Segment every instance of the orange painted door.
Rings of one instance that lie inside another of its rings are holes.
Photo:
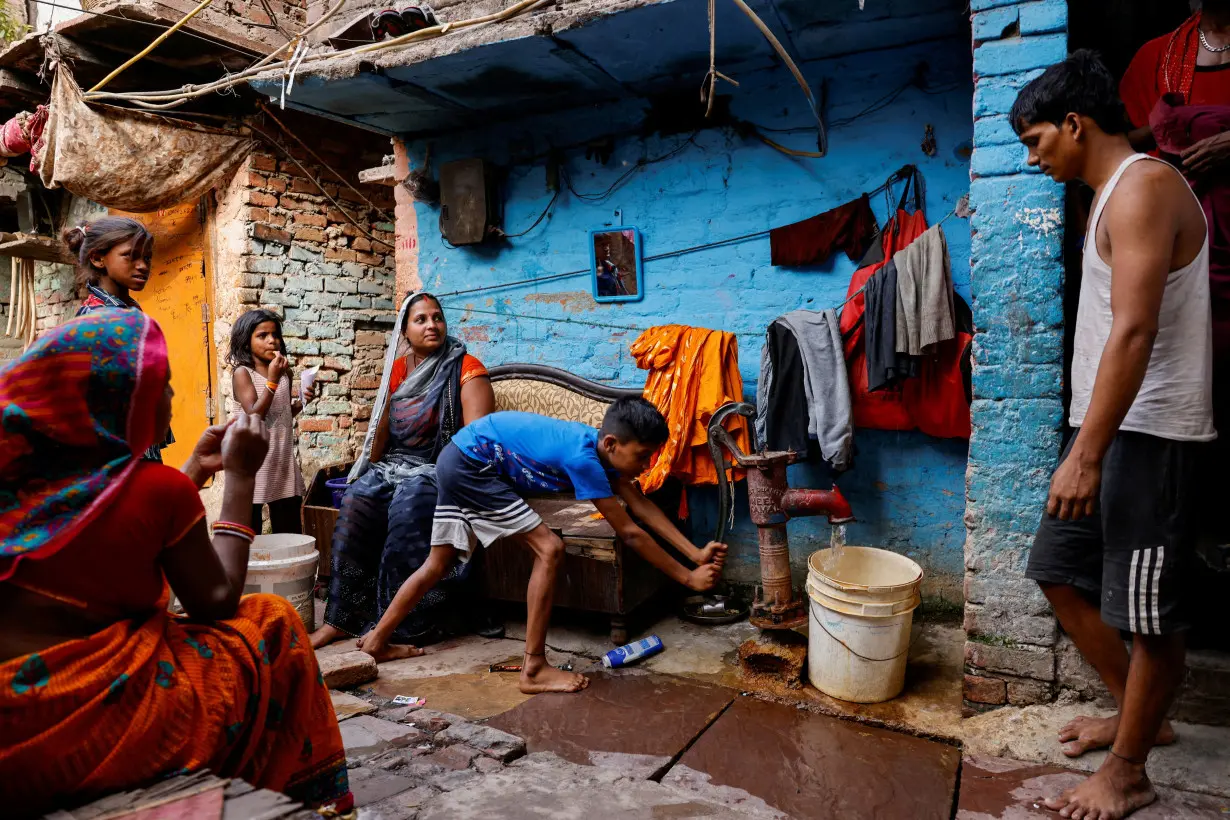
[[[217,370],[211,329],[212,309],[212,288],[208,280],[206,234],[202,208],[194,201],[156,212],[140,214],[112,211],[118,215],[130,216],[145,224],[155,239],[150,279],[144,291],[134,295],[144,311],[159,323],[166,337],[174,392],[172,429],[177,442],[163,451],[164,463],[177,467],[186,460],[199,437],[215,416],[214,381]]]

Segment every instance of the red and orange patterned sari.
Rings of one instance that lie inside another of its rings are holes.
[[[232,619],[204,624],[168,613],[169,590],[157,562],[160,551],[175,542],[205,514],[193,484],[177,470],[138,459],[155,436],[154,410],[167,378],[166,346],[157,324],[137,311],[99,311],[44,334],[20,359],[0,371],[0,580],[0,595],[44,596],[109,625],[87,638],[68,641],[0,663],[0,805],[17,817],[84,802],[109,792],[146,785],[165,776],[205,768],[344,813],[352,807],[340,733],[309,639],[292,606],[276,596],[246,596]]]

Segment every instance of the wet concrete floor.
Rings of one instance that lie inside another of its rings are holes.
[[[1057,818],[1057,814],[1044,808],[1043,800],[1056,796],[1080,783],[1085,774],[1050,765],[1030,763],[995,757],[967,756],[963,762],[956,820],[1029,820],[1033,818]],[[1230,800],[1161,788],[1157,802],[1131,815],[1134,820],[1221,820],[1230,814]]]
[[[590,685],[580,694],[543,694],[489,721],[488,725],[524,738],[529,752],[550,751],[573,763],[614,766],[644,778],[659,776],[738,698],[738,692],[728,688],[634,670],[590,675]]]
[[[947,820],[951,815],[961,753],[953,746],[855,723],[749,697],[741,697],[687,750],[662,781],[669,785],[685,785],[696,772],[708,774],[708,784],[744,790],[792,817],[875,818],[913,818],[917,820]]]
[[[569,663],[592,678],[590,688],[578,695],[521,695],[515,673],[489,672],[490,664],[519,660],[524,626],[510,622],[507,638],[497,640],[468,636],[431,646],[423,657],[381,664],[378,679],[353,693],[367,701],[386,704],[396,695],[426,697],[429,708],[462,716],[525,738],[529,753],[553,753],[571,764],[591,766],[625,782],[653,781],[712,800],[726,793],[725,805],[798,817],[889,818],[959,817],[963,820],[1017,820],[1047,816],[1040,799],[1078,783],[1082,773],[1058,766],[1012,760],[1008,748],[961,762],[960,744],[969,740],[960,714],[961,636],[959,627],[927,623],[915,628],[905,694],[885,704],[861,705],[832,700],[809,686],[795,689],[742,677],[734,658],[737,646],[757,632],[745,623],[721,627],[698,627],[668,616],[651,627],[668,650],[628,670],[603,671],[596,661],[610,646],[602,625],[560,619],[548,636],[549,660],[554,666]],[[1159,804],[1138,815],[1142,820],[1230,816],[1230,800],[1164,789]],[[362,711],[355,702],[339,698],[338,717]],[[351,641],[320,650],[325,653],[354,649]]]

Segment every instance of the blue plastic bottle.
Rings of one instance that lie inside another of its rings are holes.
[[[602,658],[603,665],[608,668],[615,668],[624,666],[661,652],[664,648],[664,644],[658,636],[654,635],[649,637],[614,649],[604,654]]]

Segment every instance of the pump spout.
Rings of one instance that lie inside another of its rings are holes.
[[[791,517],[826,515],[830,524],[843,524],[853,521],[854,517],[849,502],[835,484],[830,490],[801,489],[788,489],[781,495],[781,509]]]

